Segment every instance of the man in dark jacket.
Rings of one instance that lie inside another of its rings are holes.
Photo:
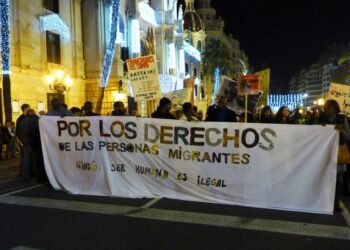
[[[98,116],[101,115],[93,112],[93,107],[92,102],[88,101],[87,100],[84,104],[84,106],[82,108],[82,112],[83,112],[82,116]]]
[[[23,155],[22,153],[23,158],[21,161],[20,172],[21,178],[26,181],[28,181],[33,177],[35,177],[36,181],[42,181],[46,179],[43,162],[41,146],[39,128],[39,117],[36,115],[34,110],[28,110],[27,114],[22,120],[19,125],[19,131],[18,138],[22,143]]]
[[[164,97],[159,101],[159,105],[156,111],[151,114],[151,118],[170,119],[176,119],[171,113],[170,115],[171,106],[172,108],[170,99]]]
[[[236,113],[226,107],[227,103],[227,98],[223,96],[221,97],[220,97],[218,102],[218,106],[213,106],[209,109],[208,107],[208,109],[206,121],[210,121],[229,122],[237,122],[237,120]]]

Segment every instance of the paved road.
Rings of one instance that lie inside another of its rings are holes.
[[[47,185],[38,184],[13,192],[0,195],[0,249],[280,249],[350,249],[350,215],[346,206],[350,207],[350,201],[349,197],[343,197],[344,212],[331,215],[325,215],[291,212],[272,210],[172,200],[162,198],[154,199],[128,199],[104,197],[82,196],[75,196],[59,191],[55,191]]]

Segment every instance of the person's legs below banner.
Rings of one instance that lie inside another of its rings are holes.
[[[21,160],[20,171],[20,175],[23,180],[28,181],[32,178],[34,174],[32,160],[32,149],[30,145],[23,145],[22,148],[22,152],[21,156],[22,156]]]
[[[350,184],[349,186],[350,182],[349,184],[350,176],[350,164],[347,164],[346,166],[346,170],[343,175],[342,181],[343,193],[345,195],[350,196]]]

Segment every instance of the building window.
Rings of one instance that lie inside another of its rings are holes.
[[[60,42],[60,36],[57,34],[47,31],[46,33],[47,61],[48,62],[52,63],[59,64],[61,63],[61,59]]]
[[[43,0],[43,5],[45,9],[46,7],[46,9],[58,14],[59,12],[59,0]]]
[[[185,72],[186,74],[189,73],[189,67],[188,63],[185,63]]]
[[[200,52],[202,52],[202,45],[201,41],[198,41],[197,46],[197,50]]]

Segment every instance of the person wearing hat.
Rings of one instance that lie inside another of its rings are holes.
[[[153,118],[168,119],[176,119],[170,112],[171,107],[172,107],[170,99],[164,97],[159,101],[159,105],[156,111],[151,114],[152,119]]]

